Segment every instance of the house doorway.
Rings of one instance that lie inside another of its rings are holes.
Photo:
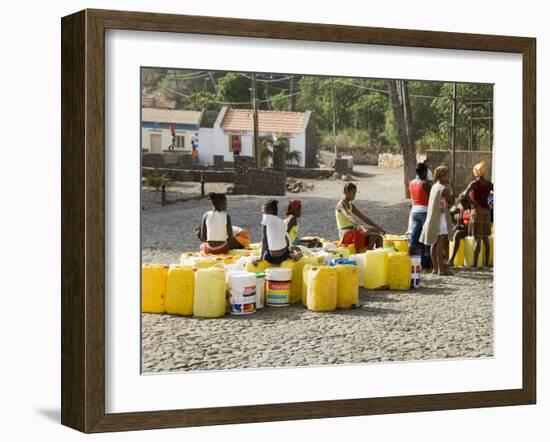
[[[162,153],[161,138],[161,134],[156,134],[156,133],[150,135],[150,139],[151,151],[153,153]]]

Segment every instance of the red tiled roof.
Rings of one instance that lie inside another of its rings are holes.
[[[200,123],[202,112],[198,111],[181,110],[143,107],[142,110],[142,121],[146,122],[165,123],[189,124],[196,125]]]
[[[305,113],[299,112],[272,111],[258,110],[258,123],[259,131],[263,132],[286,133],[301,133],[303,128]],[[221,124],[223,131],[253,131],[253,113],[252,109],[228,109]]]

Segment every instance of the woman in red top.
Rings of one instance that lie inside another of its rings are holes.
[[[477,267],[482,241],[485,247],[485,263],[489,263],[490,247],[489,237],[491,234],[491,225],[490,212],[488,202],[488,198],[493,189],[493,184],[485,178],[487,171],[487,164],[483,161],[474,166],[473,172],[476,179],[470,183],[464,193],[469,200],[472,206],[470,226],[470,232],[475,237],[474,260],[473,267]]]
[[[420,255],[424,255],[424,246],[418,241],[427,216],[428,208],[429,196],[431,188],[431,183],[427,178],[427,173],[428,169],[424,163],[418,163],[416,170],[417,175],[415,179],[409,182],[409,191],[412,202],[411,210],[409,220],[411,235],[409,241],[409,253],[412,255],[419,253]]]

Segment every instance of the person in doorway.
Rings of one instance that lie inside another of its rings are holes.
[[[301,216],[302,208],[301,201],[297,200],[293,200],[289,202],[286,214],[285,221],[284,219],[291,245],[295,246],[299,245],[299,240],[298,236],[299,232],[299,227],[298,220]]]
[[[303,255],[299,251],[292,249],[288,239],[285,222],[278,216],[278,200],[271,200],[262,206],[263,215],[261,223],[263,227],[262,243],[260,257],[253,260],[253,265],[258,265],[259,261],[262,259],[274,265],[278,265],[288,259],[298,260]]]
[[[367,249],[372,249],[376,247],[382,247],[383,243],[383,236],[386,231],[367,216],[357,209],[352,203],[356,196],[357,192],[357,186],[353,183],[347,183],[344,188],[344,197],[336,204],[335,213],[339,237],[340,241],[343,246],[354,244],[356,251],[361,253]],[[370,227],[365,227],[355,220],[358,218]]]
[[[428,204],[430,192],[432,184],[427,178],[428,167],[423,163],[418,163],[416,169],[416,178],[409,182],[409,191],[412,203],[410,214],[410,229],[411,235],[409,241],[409,253],[412,255],[422,255],[424,250],[424,245],[419,242],[420,235],[425,222],[428,210]]]
[[[432,273],[442,275],[450,275],[445,265],[445,247],[447,246],[452,226],[452,221],[449,209],[449,205],[452,197],[452,192],[449,183],[449,169],[445,166],[438,166],[434,172],[434,182],[431,188],[429,196],[427,216],[419,240],[422,243],[431,247],[431,256],[433,269]]]
[[[489,166],[483,161],[473,166],[473,172],[475,180],[470,183],[464,192],[472,207],[471,213],[470,230],[475,239],[473,267],[477,267],[482,244],[484,245],[485,257],[485,263],[489,263],[490,250],[491,220],[490,207],[488,203],[488,199],[493,189],[493,183],[485,178]]]

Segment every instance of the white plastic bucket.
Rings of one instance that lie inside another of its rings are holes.
[[[265,273],[261,272],[257,273],[256,274],[256,309],[260,309],[264,307],[265,301]]]
[[[285,307],[289,305],[289,303],[291,288],[292,270],[288,268],[270,268],[265,271],[266,279],[265,289],[266,301],[266,305],[273,307]]]
[[[422,267],[421,264],[421,256],[419,256],[413,255],[415,256],[411,256],[411,288],[419,288],[420,286],[420,272]]]
[[[253,273],[241,271],[243,272],[233,272],[229,274],[228,278],[230,314],[235,315],[242,315],[254,313],[256,308],[256,275]]]

